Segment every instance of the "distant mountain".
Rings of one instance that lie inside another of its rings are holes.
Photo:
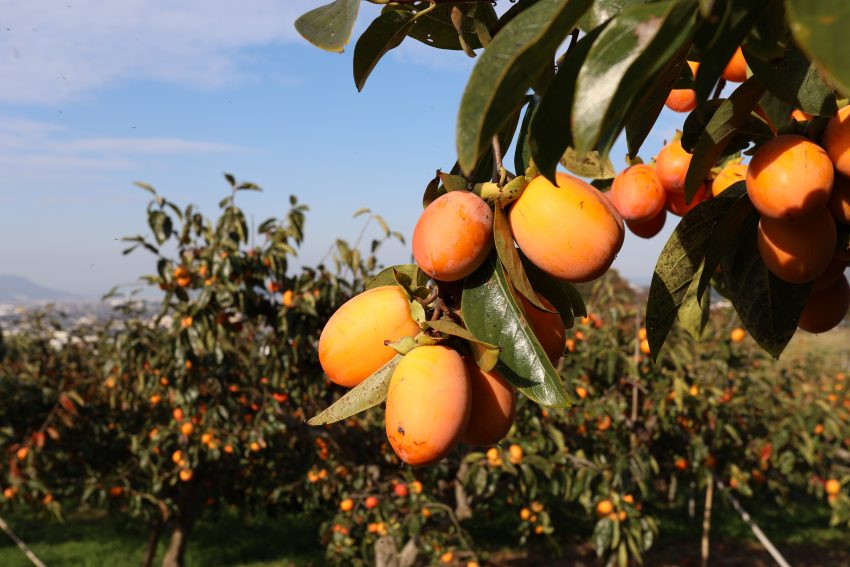
[[[0,304],[6,304],[23,305],[31,303],[50,301],[67,301],[81,299],[80,296],[42,286],[24,277],[0,274]]]

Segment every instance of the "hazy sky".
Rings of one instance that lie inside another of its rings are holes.
[[[438,167],[449,169],[455,160],[454,131],[457,106],[473,61],[460,52],[435,51],[409,39],[379,63],[362,93],[355,91],[351,68],[352,45],[341,55],[322,52],[303,41],[293,28],[295,17],[325,0],[123,0],[117,3],[94,0],[0,0],[0,272],[26,276],[43,285],[92,296],[155,270],[151,257],[143,252],[123,257],[121,237],[144,231],[147,193],[131,185],[136,179],[150,183],[178,204],[197,203],[209,217],[228,190],[222,172],[262,185],[264,193],[242,195],[239,203],[259,221],[285,213],[291,193],[310,206],[301,263],[315,264],[337,237],[355,239],[361,223],[350,218],[363,205],[387,217],[392,227],[409,236],[421,209],[421,192]],[[648,281],[657,256],[674,223],[670,219],[663,233],[648,243],[629,234],[615,265],[627,277]],[[641,154],[648,159],[684,118],[665,111]],[[406,262],[410,251],[400,246],[385,249],[385,263]],[[355,36],[377,12],[376,6],[364,2]],[[618,142],[612,154],[618,169],[623,168],[624,145]]]

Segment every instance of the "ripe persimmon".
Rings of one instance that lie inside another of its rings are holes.
[[[850,306],[850,286],[845,276],[843,276],[830,286],[822,290],[811,293],[800,316],[798,327],[812,333],[820,333],[828,331],[838,325],[846,315]]]
[[[644,164],[636,164],[619,173],[614,180],[610,192],[611,201],[625,221],[645,222],[653,218],[664,208],[665,200],[665,192],[657,175],[654,168]]]
[[[624,237],[624,226],[622,218],[608,199],[594,187],[578,178],[564,173],[557,173],[558,186],[554,185],[542,175],[532,180],[509,211],[509,221],[515,239],[520,248],[530,261],[550,275],[573,282],[586,282],[601,276],[610,266],[622,245]]]
[[[743,341],[746,336],[746,332],[743,328],[737,327],[731,331],[730,336],[731,341],[737,343]]]
[[[485,373],[472,359],[466,357],[465,362],[471,385],[471,406],[468,424],[460,439],[464,443],[483,446],[496,444],[507,435],[514,421],[516,410],[516,397],[515,390],[495,369]]]
[[[745,81],[747,77],[747,64],[742,51],[741,47],[738,47],[722,73],[722,77],[727,81],[739,83]]]
[[[416,348],[403,357],[393,372],[386,399],[385,426],[390,445],[402,461],[415,466],[429,464],[440,460],[452,450],[468,424],[471,405],[471,385],[464,362],[457,352],[445,346],[430,345]]]
[[[832,260],[836,246],[837,235],[835,223],[827,209],[823,209],[815,216],[805,221],[793,224],[767,217],[762,217],[758,227],[757,242],[761,257],[768,269],[779,278],[790,283],[805,283],[813,280],[826,270]]]
[[[824,131],[822,142],[827,154],[833,163],[837,171],[844,175],[850,176],[850,106],[845,106],[838,111],[837,115],[830,119]]]
[[[519,296],[528,322],[547,356],[552,363],[556,364],[563,354],[564,350],[566,331],[563,321],[551,303],[543,295],[537,294],[538,301],[553,312],[546,312],[533,305],[530,301],[520,294]]]
[[[649,239],[658,234],[663,228],[666,222],[667,214],[666,208],[662,208],[662,210],[652,218],[644,222],[626,221],[626,225],[632,233],[641,238]]]
[[[701,183],[698,187],[690,203],[686,205],[684,193],[671,192],[667,192],[666,209],[670,212],[678,216],[684,216],[699,204],[704,201],[710,196],[705,183]]]
[[[412,246],[414,258],[423,271],[435,280],[450,281],[459,280],[469,275],[483,263],[492,247],[493,214],[487,203],[475,194],[467,191],[452,191],[434,200],[423,212],[418,220],[413,233]]]
[[[840,492],[841,486],[840,482],[835,479],[828,479],[825,483],[825,491],[827,495],[836,495]]]
[[[850,224],[850,178],[837,173],[835,177],[833,188],[828,201],[828,208],[837,222],[845,224]]]
[[[768,141],[758,148],[748,166],[746,184],[749,197],[756,209],[764,216],[789,222],[800,222],[815,215],[826,206],[833,186],[834,176],[833,165],[824,149],[802,136],[782,135]]]
[[[680,139],[676,139],[664,146],[659,152],[656,158],[656,173],[664,189],[669,192],[676,193],[683,193],[686,175],[693,155],[689,153],[682,147]]]
[[[848,264],[847,260],[839,255],[835,255],[828,266],[812,283],[812,291],[815,292],[819,291],[828,287],[837,281],[843,274]]]
[[[694,89],[672,89],[668,95],[664,105],[676,112],[688,112],[692,110],[696,107],[696,94]],[[695,77],[700,63],[692,61],[686,61]]]
[[[606,517],[612,513],[614,509],[613,503],[609,499],[604,499],[597,503],[596,510],[597,514],[601,517]]]
[[[342,386],[354,387],[394,357],[396,353],[391,347],[385,346],[384,341],[394,341],[406,336],[417,335],[420,326],[411,317],[409,302],[399,286],[382,286],[374,288],[356,296],[345,303],[331,316],[321,333],[318,348],[320,364],[330,380]]]
[[[714,197],[719,195],[733,184],[742,181],[746,180],[747,164],[737,162],[731,163],[724,166],[711,183],[711,192]]]

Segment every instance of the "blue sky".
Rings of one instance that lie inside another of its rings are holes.
[[[142,252],[123,257],[120,237],[144,231],[147,194],[131,184],[143,180],[177,203],[196,202],[209,217],[227,189],[222,172],[260,184],[265,192],[240,196],[242,206],[259,221],[285,213],[291,193],[310,206],[306,242],[298,260],[306,265],[317,262],[337,237],[355,239],[361,222],[350,217],[360,207],[369,207],[387,218],[393,228],[409,236],[420,212],[422,191],[437,167],[448,169],[455,160],[454,131],[457,106],[473,61],[461,53],[432,50],[410,39],[380,62],[362,93],[356,93],[351,72],[352,45],[340,56],[312,48],[293,31],[294,18],[323,0],[172,1],[130,0],[106,4],[95,0],[5,2],[0,30],[0,250],[0,272],[26,276],[43,285],[94,297],[153,270],[152,258]],[[615,265],[627,277],[646,282],[673,223],[669,220],[663,234],[648,242],[629,235]],[[683,118],[665,111],[641,154],[653,156]],[[407,247],[387,247],[382,258],[386,264],[408,261]],[[365,2],[357,26],[361,31],[378,10]],[[618,169],[623,168],[624,144],[617,144],[612,154]]]

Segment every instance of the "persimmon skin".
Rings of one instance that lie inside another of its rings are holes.
[[[666,196],[663,188],[654,168],[644,164],[636,164],[619,173],[615,178],[610,191],[611,201],[625,221],[644,222],[649,220],[656,216],[664,207]]]
[[[723,167],[711,183],[711,192],[714,197],[718,196],[732,185],[738,182],[746,180],[747,164],[739,163],[730,163]]]
[[[509,211],[509,223],[516,241],[522,251],[532,263],[551,275],[572,282],[586,282],[601,276],[611,265],[624,240],[624,228],[623,219],[605,195],[589,184],[574,176],[558,172],[556,179],[559,186],[554,185],[543,176],[539,176],[532,180]]]
[[[837,223],[850,224],[850,179],[838,173],[835,177],[833,188],[828,203],[828,207]]]
[[[649,220],[641,223],[630,221],[626,221],[626,225],[632,233],[641,238],[648,239],[653,237],[661,231],[666,223],[667,213],[667,209],[662,209],[656,216]]]
[[[810,121],[813,117],[812,115],[805,112],[799,109],[793,109],[790,115],[790,118],[798,122],[803,122]]]
[[[395,356],[396,352],[383,343],[387,340],[394,341],[406,336],[415,336],[419,331],[419,325],[411,318],[409,302],[399,286],[381,286],[359,294],[342,305],[330,318],[321,333],[318,347],[320,364],[330,380],[339,385],[349,388],[355,386],[371,375]]]
[[[839,172],[844,175],[850,176],[850,106],[846,106],[838,110],[838,114],[830,119],[824,131],[822,143],[829,157]]]
[[[759,224],[757,238],[758,248],[763,261],[771,272],[781,279],[790,283],[800,284],[814,280],[826,270],[833,258],[837,241],[837,233],[835,223],[828,211],[824,209],[816,216],[804,222],[791,224],[768,217],[762,217]]]
[[[520,299],[527,319],[543,349],[552,364],[556,364],[563,354],[565,346],[566,334],[565,326],[559,314],[555,312],[546,312],[536,307],[526,298],[520,294]],[[552,311],[556,311],[554,307],[543,295],[537,294],[538,301]]]
[[[843,276],[830,286],[820,291],[811,293],[800,316],[798,327],[811,333],[820,333],[828,331],[838,325],[843,319],[850,307],[850,286],[845,276]]]
[[[685,151],[681,144],[680,140],[674,140],[662,148],[659,152],[656,159],[656,172],[663,187],[666,191],[674,193],[684,193],[685,179],[692,157],[692,155]]]
[[[465,364],[457,352],[447,347],[437,345],[416,347],[403,357],[395,369],[391,378],[386,401],[385,426],[390,445],[402,461],[414,466],[431,464],[445,457],[454,447],[467,427],[471,408],[471,385]]]
[[[843,276],[845,270],[848,264],[846,260],[839,255],[834,255],[832,260],[829,265],[812,283],[812,292],[818,292],[830,286]]]
[[[692,89],[671,89],[665,102],[666,106],[673,111],[682,113],[692,111],[696,106],[696,92]],[[687,61],[693,75],[696,76],[699,63],[691,61]]]
[[[684,216],[699,204],[709,198],[709,194],[705,183],[701,183],[697,189],[689,205],[685,203],[685,193],[667,192],[666,209],[673,214],[680,216]]]
[[[756,151],[747,169],[746,185],[750,199],[757,210],[764,216],[789,222],[799,222],[818,214],[827,204],[834,183],[834,170],[828,155],[822,148],[802,136],[782,135],[768,141]]]
[[[484,446],[496,444],[506,436],[514,421],[516,412],[516,395],[515,390],[495,369],[484,373],[472,358],[464,358],[471,387],[471,405],[469,421],[465,430],[460,439],[464,443],[471,445]]]
[[[455,281],[465,278],[483,263],[493,246],[493,214],[486,202],[476,195],[467,191],[452,191],[436,199],[422,213],[415,227],[412,240],[413,255],[418,265],[432,278],[441,281]]]
[[[738,47],[722,73],[723,79],[732,82],[740,83],[745,81],[747,77],[747,64],[742,51],[741,47]]]

